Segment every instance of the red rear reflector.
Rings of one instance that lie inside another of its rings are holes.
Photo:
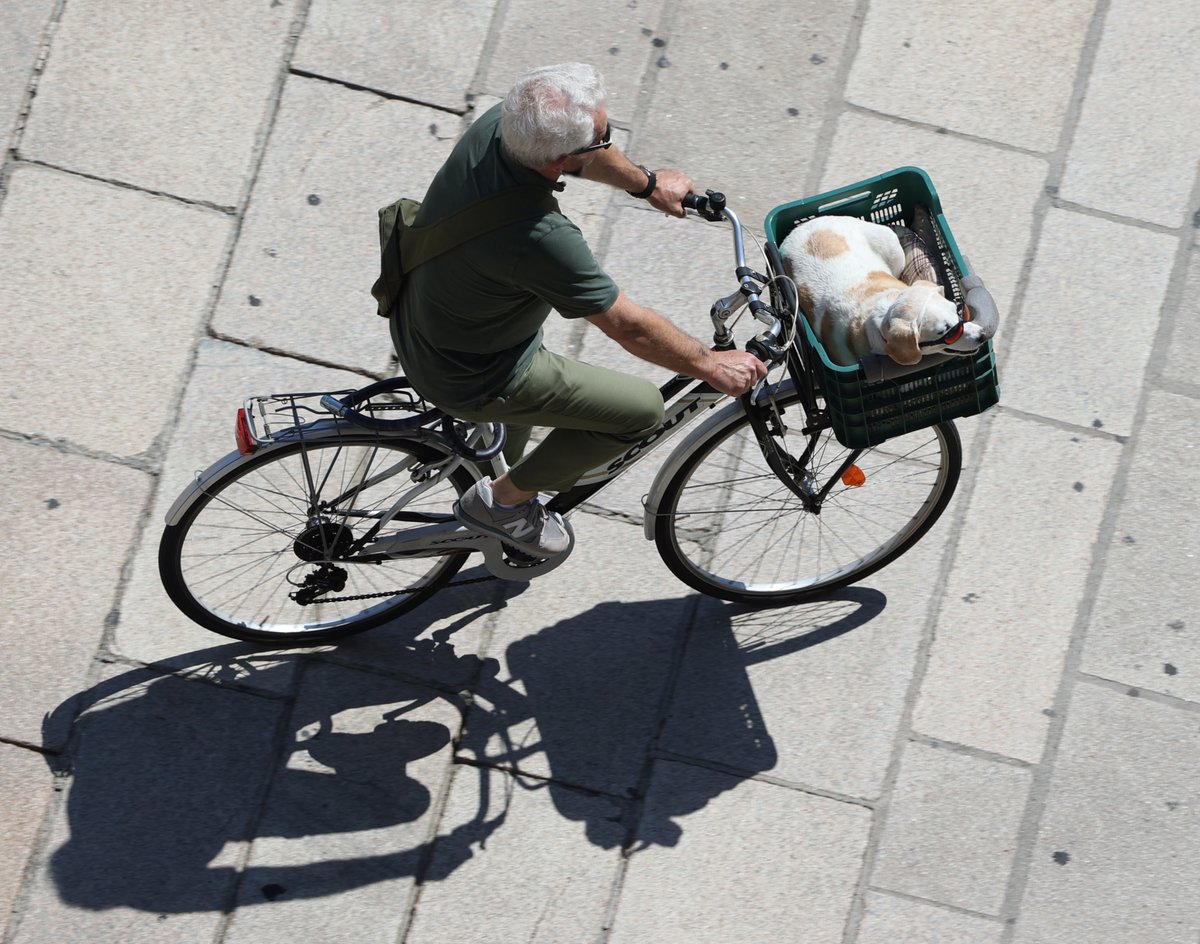
[[[860,487],[864,485],[866,481],[866,477],[861,468],[856,465],[851,465],[843,475],[842,478],[842,483],[848,487]]]
[[[243,455],[250,455],[255,452],[257,445],[251,434],[248,421],[244,409],[238,409],[235,428],[236,432],[235,437],[239,453]]]

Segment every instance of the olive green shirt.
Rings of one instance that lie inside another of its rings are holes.
[[[558,210],[547,212],[531,207],[530,217],[479,236],[423,264],[409,273],[401,301],[393,313],[392,333],[404,373],[422,395],[444,409],[475,410],[513,388],[542,342],[542,326],[552,309],[571,319],[605,312],[618,300],[619,288],[600,267],[578,228]],[[531,184],[561,191],[564,187],[513,161],[502,149],[500,141],[500,105],[483,114],[462,137],[431,184],[413,225],[429,225],[470,203],[506,188]]]

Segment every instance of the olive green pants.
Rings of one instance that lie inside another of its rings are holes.
[[[563,491],[571,487],[582,474],[616,456],[657,429],[663,418],[663,400],[657,388],[646,379],[565,358],[541,348],[511,391],[470,413],[455,409],[454,415],[468,420],[506,423],[509,437],[504,454],[510,466],[510,478],[517,487],[526,491]],[[552,431],[527,455],[523,455],[533,427],[549,427]]]

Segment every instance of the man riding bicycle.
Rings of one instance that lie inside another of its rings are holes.
[[[406,376],[425,399],[463,420],[507,423],[509,472],[494,481],[484,478],[464,494],[453,510],[460,523],[540,558],[566,551],[570,540],[560,516],[545,510],[538,492],[567,490],[586,471],[615,456],[654,431],[663,419],[660,391],[642,378],[561,357],[542,346],[542,325],[553,308],[567,318],[585,318],[629,352],[649,362],[704,381],[730,397],[744,393],[766,374],[766,365],[745,351],[713,351],[655,312],[631,301],[599,266],[578,228],[556,208],[548,209],[531,199],[528,217],[481,234],[413,269],[391,317],[391,334]],[[552,193],[564,189],[563,175],[579,176],[623,189],[671,215],[684,217],[683,197],[694,188],[687,176],[671,169],[653,173],[631,162],[611,141],[603,79],[592,66],[574,63],[539,68],[520,77],[502,103],[483,114],[461,138],[431,184],[413,225],[428,226],[494,193],[530,184]],[[552,430],[528,455],[521,456],[534,425]]]

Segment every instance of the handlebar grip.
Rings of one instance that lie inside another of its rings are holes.
[[[752,338],[746,344],[746,351],[765,363],[769,365],[773,362],[773,356],[769,348],[757,338]]]
[[[682,202],[685,209],[693,209],[706,219],[716,222],[724,218],[724,212],[726,205],[726,199],[723,193],[707,190],[704,196],[694,193],[689,193],[685,195]]]

